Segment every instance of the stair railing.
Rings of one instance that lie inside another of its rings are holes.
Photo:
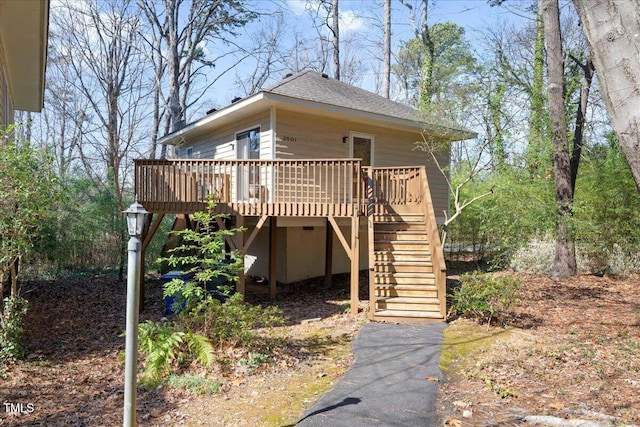
[[[438,297],[440,304],[440,312],[444,319],[446,315],[446,266],[443,249],[441,243],[428,183],[426,169],[423,165],[420,169],[420,177],[423,197],[422,198],[423,211],[425,216],[425,222],[428,228],[427,230],[429,245],[431,252],[432,262],[436,285],[438,293]]]

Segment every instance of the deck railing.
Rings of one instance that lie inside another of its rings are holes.
[[[218,203],[218,211],[246,215],[311,216],[357,216],[361,202],[361,161],[357,159],[269,160],[225,160],[177,159],[173,160],[135,160],[135,189],[140,202],[151,212],[164,213],[192,213],[205,208],[207,199],[211,198]]]
[[[391,167],[379,168],[365,167],[363,170],[364,179],[362,192],[365,196],[367,200],[367,207],[362,211],[366,215],[384,212],[388,206],[395,205],[420,205],[423,197],[420,167]]]
[[[428,239],[431,250],[431,259],[437,288],[440,301],[440,312],[444,318],[446,314],[446,300],[443,295],[446,295],[446,265],[442,246],[438,229],[427,177],[426,169],[421,167],[419,173],[421,192],[424,196],[422,202],[425,218],[425,222],[428,226]]]

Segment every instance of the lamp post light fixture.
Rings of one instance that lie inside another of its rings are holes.
[[[136,195],[136,200],[128,209],[123,212],[126,216],[128,233],[130,237],[128,245],[127,288],[126,323],[125,371],[124,410],[123,427],[131,427],[136,426],[137,353],[139,312],[140,284],[139,276],[140,266],[140,254],[141,244],[140,237],[142,233],[148,212],[138,201]]]

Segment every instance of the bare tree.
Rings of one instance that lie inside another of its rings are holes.
[[[575,275],[577,271],[575,248],[575,240],[569,224],[573,209],[573,190],[572,186],[569,147],[563,88],[564,76],[564,71],[558,0],[543,0],[540,5],[544,23],[544,29],[547,51],[548,85],[549,111],[551,118],[551,128],[557,211],[556,238],[556,246],[553,273],[554,278],[565,279]]]
[[[91,114],[89,102],[75,86],[75,73],[70,64],[71,59],[60,40],[67,36],[66,31],[52,24],[49,30],[49,41],[47,65],[47,79],[45,87],[45,100],[46,108],[42,110],[38,118],[39,125],[34,128],[34,139],[52,155],[57,176],[64,181],[71,177],[76,167],[83,167],[79,163],[79,151],[84,139],[83,124]]]
[[[157,61],[156,66],[163,70],[166,65],[167,105],[168,114],[166,118],[171,131],[175,131],[184,126],[187,118],[187,109],[199,100],[210,86],[214,84],[229,69],[220,71],[213,78],[209,73],[216,65],[221,56],[212,57],[207,54],[207,46],[217,41],[232,43],[231,36],[235,36],[234,30],[243,26],[257,16],[246,8],[241,0],[163,0],[159,2],[154,0],[138,0],[139,5],[151,26],[157,35],[155,45],[160,47],[156,54],[164,57],[163,62]],[[206,82],[204,87],[199,88],[199,94],[195,96],[192,91],[198,79],[202,79]],[[157,70],[156,75],[164,74]]]
[[[384,26],[383,33],[384,31],[383,64],[383,80],[382,93],[386,98],[390,98],[390,86],[391,64],[391,0],[384,0]]]
[[[141,33],[141,38],[146,42],[146,48],[142,50],[146,55],[148,60],[152,65],[153,71],[152,110],[152,122],[150,134],[151,141],[150,145],[149,154],[149,158],[156,158],[158,141],[161,136],[161,129],[163,120],[165,124],[163,134],[169,133],[170,120],[167,113],[163,81],[163,77],[166,72],[166,66],[165,56],[163,53],[163,41],[162,34],[153,30],[157,28],[152,26],[147,32],[147,27],[143,27]],[[141,3],[139,6],[148,17],[150,12]],[[161,156],[164,157],[164,149]]]
[[[440,173],[443,175],[447,183],[450,196],[453,198],[452,203],[454,211],[450,214],[446,211],[443,212],[444,220],[442,224],[441,239],[442,245],[445,245],[449,225],[459,217],[466,208],[480,200],[491,195],[494,191],[493,187],[486,191],[476,194],[470,198],[464,198],[462,193],[464,188],[473,184],[476,179],[486,171],[490,169],[490,162],[485,161],[485,155],[489,149],[491,141],[487,138],[481,141],[479,145],[474,145],[474,152],[469,148],[474,144],[463,144],[464,158],[458,159],[459,162],[465,162],[468,166],[468,171],[458,183],[453,183],[450,174],[449,165],[442,163],[443,146],[447,146],[450,142],[444,143],[438,143],[425,136],[419,145],[420,149],[427,152]],[[450,160],[447,156],[446,160]]]
[[[261,89],[266,84],[275,77],[280,78],[285,72],[291,70],[291,63],[295,63],[294,56],[294,50],[297,52],[297,44],[295,49],[290,49],[283,45],[288,38],[287,29],[283,13],[279,12],[274,15],[252,35],[248,37],[251,41],[252,47],[243,51],[256,63],[246,67],[237,67],[236,72],[236,84],[244,96],[252,95]],[[249,71],[243,75],[239,73]],[[294,34],[296,41],[298,35]]]
[[[310,14],[318,35],[318,46],[319,51],[316,55],[316,61],[309,67],[320,72],[324,72],[329,68],[329,50],[331,53],[331,60],[334,78],[341,80],[341,60],[340,47],[341,45],[339,23],[339,4],[338,0],[321,0],[316,3],[309,2],[306,7]],[[325,34],[328,29],[329,35]]]
[[[420,15],[420,20],[416,22],[415,12],[413,6],[409,4],[407,0],[400,0],[403,5],[409,10],[409,15],[416,39],[420,42],[425,52],[421,67],[419,86],[419,105],[424,108],[428,107],[431,103],[431,99],[433,94],[433,78],[435,47],[431,35],[430,28],[428,22],[428,0],[421,0]]]
[[[340,80],[340,43],[339,20],[339,0],[332,0],[331,11],[332,18],[332,22],[330,28],[332,35],[333,58],[334,74],[334,79]]]
[[[95,1],[61,3],[52,13],[53,24],[60,30],[59,49],[68,60],[68,65],[73,76],[72,85],[87,102],[88,108],[86,119],[82,123],[83,143],[77,147],[86,172],[96,186],[101,187],[110,194],[114,202],[112,215],[116,224],[124,207],[124,194],[126,171],[129,158],[134,155],[143,141],[140,130],[143,117],[148,113],[145,107],[144,75],[145,67],[144,58],[140,55],[138,37],[140,21],[130,2],[121,0],[109,2]],[[114,233],[119,233],[120,253],[120,279],[123,275],[125,252],[124,227],[114,227]]]

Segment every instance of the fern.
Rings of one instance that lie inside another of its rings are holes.
[[[216,362],[217,356],[213,343],[224,345],[236,345],[252,348],[261,337],[254,332],[256,328],[280,325],[284,323],[281,311],[275,307],[264,308],[244,304],[242,294],[233,294],[233,285],[242,269],[243,256],[237,251],[230,253],[224,251],[225,237],[233,234],[240,229],[222,230],[213,227],[220,215],[214,214],[215,203],[209,201],[206,212],[193,213],[192,220],[199,226],[197,231],[188,229],[177,232],[183,243],[170,251],[168,258],[161,258],[160,262],[179,269],[189,280],[175,279],[164,285],[164,297],[173,297],[177,314],[172,322],[161,323],[148,321],[139,325],[139,349],[147,358],[140,383],[148,387],[154,387],[166,382],[171,374],[178,374],[193,360],[207,369]],[[225,289],[218,288],[229,298],[223,303],[205,289],[209,283],[222,281],[217,279],[225,279],[231,286]],[[249,361],[256,370],[264,361],[253,355]]]
[[[191,332],[185,332],[175,329],[177,325],[170,323],[164,323],[147,321],[139,325],[139,350],[146,354],[146,362],[141,381],[143,385],[152,388],[164,382],[167,376],[172,373],[175,361],[186,360],[191,356],[207,367],[212,365],[215,360],[215,354],[213,345],[205,336]],[[189,351],[187,355],[183,350],[185,345]]]
[[[210,341],[205,336],[194,333],[187,333],[185,336],[185,340],[190,351],[200,363],[208,367],[212,365],[215,360],[215,353],[214,348]]]
[[[150,387],[158,386],[172,370],[172,363],[180,353],[180,347],[184,340],[185,333],[181,331],[177,331],[172,328],[170,324],[148,321],[139,325],[139,350],[146,354],[146,362],[141,381],[142,384]]]

